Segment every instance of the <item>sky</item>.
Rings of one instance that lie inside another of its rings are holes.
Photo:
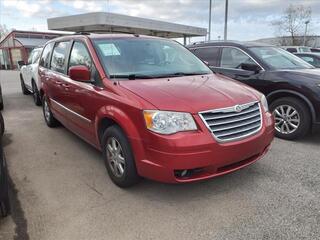
[[[8,29],[47,31],[47,25],[46,18],[70,15],[91,12],[104,11],[154,19],[206,28],[208,27],[209,4],[209,0],[88,0],[84,1],[80,0],[0,0],[0,24],[5,24]],[[314,34],[320,35],[320,0],[229,0],[229,8],[228,39],[239,40],[253,40],[275,36],[276,32],[275,27],[270,24],[279,18],[287,7],[291,4],[299,4],[312,8],[312,19],[310,25],[310,31]],[[212,0],[212,28],[211,39],[217,39],[220,35],[223,39],[224,19],[224,12],[225,0]]]

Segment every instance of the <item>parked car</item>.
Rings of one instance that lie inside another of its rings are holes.
[[[284,46],[280,47],[291,53],[300,53],[311,52],[311,48],[310,47],[302,46]]]
[[[39,47],[32,50],[28,59],[28,62],[24,65],[20,67],[20,76],[22,92],[26,95],[32,93],[33,95],[33,99],[35,104],[39,106],[41,105],[41,101],[39,93],[39,88],[40,90],[38,79],[38,70],[39,60],[42,49],[42,48]]]
[[[110,178],[120,187],[127,187],[136,183],[140,176],[164,182],[188,182],[210,178],[237,170],[258,160],[267,152],[274,135],[273,117],[269,111],[265,97],[257,91],[227,78],[214,75],[208,67],[179,43],[166,39],[135,35],[114,35],[92,34],[67,36],[49,41],[42,52],[39,69],[39,76],[42,82],[40,92],[42,97],[44,118],[49,127],[54,127],[59,122],[94,146],[102,151]]]
[[[254,88],[265,94],[275,117],[275,122],[276,136],[285,139],[291,140],[300,138],[307,134],[312,127],[319,127],[320,123],[320,71],[296,56],[280,48],[257,43],[229,42],[218,41],[220,42],[201,43],[190,45],[189,49],[203,60],[208,62],[210,67],[214,72],[219,73],[237,80]]]
[[[310,64],[317,68],[320,68],[320,53],[296,53],[294,54]]]
[[[320,48],[311,48],[311,52],[320,53]]]
[[[8,180],[7,169],[2,143],[2,138],[4,130],[4,123],[3,118],[1,112],[0,113],[0,134],[1,132],[0,141],[0,217],[5,217],[8,215],[10,211],[10,207],[8,193]]]

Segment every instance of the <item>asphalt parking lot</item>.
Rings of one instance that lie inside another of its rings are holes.
[[[320,132],[297,142],[290,142],[277,139],[273,142],[271,150],[261,161],[237,172],[207,181],[182,185],[168,185],[145,180],[135,187],[125,190],[116,187],[109,179],[99,152],[63,127],[51,129],[46,126],[42,116],[42,109],[34,105],[31,96],[22,95],[17,72],[0,71],[0,76],[5,106],[3,113],[6,127],[4,140],[12,187],[11,196],[13,208],[11,217],[0,220],[0,239],[57,239],[61,240],[66,239],[189,239],[320,239]]]

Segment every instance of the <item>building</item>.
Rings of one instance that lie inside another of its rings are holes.
[[[43,45],[49,40],[54,38],[60,36],[60,34],[52,33],[41,32],[23,31],[13,30],[15,31],[10,32],[7,36],[0,41],[0,69],[18,69],[18,62],[21,61],[27,62],[28,57],[33,48]]]
[[[50,18],[47,20],[48,24],[48,29],[51,30],[78,32],[113,33],[125,33],[147,35],[168,38],[183,38],[186,45],[186,38],[195,37],[202,37],[207,35],[207,29],[203,28],[179,24],[143,18],[119,14],[104,12],[94,12],[92,13],[88,13],[68,16],[62,17]]]
[[[275,45],[282,46],[302,45],[303,45],[304,37],[305,36],[300,36],[296,37],[296,43],[298,44],[293,44],[292,41],[291,37],[287,36],[282,37],[266,38],[255,40],[258,42]],[[314,48],[320,48],[320,36],[314,35],[310,36],[306,36],[306,46]]]

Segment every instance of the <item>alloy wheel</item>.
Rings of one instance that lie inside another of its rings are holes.
[[[47,122],[50,122],[50,118],[51,114],[50,109],[48,105],[47,100],[44,100],[44,112],[45,118]]]
[[[275,119],[275,130],[282,134],[290,134],[294,132],[299,128],[301,120],[299,112],[293,107],[289,105],[280,105],[276,107],[276,108],[273,112]]]
[[[113,137],[110,137],[107,141],[106,152],[107,150],[107,157],[108,163],[114,175],[119,178],[123,176],[125,172],[125,159],[121,145],[118,141],[118,140]]]

